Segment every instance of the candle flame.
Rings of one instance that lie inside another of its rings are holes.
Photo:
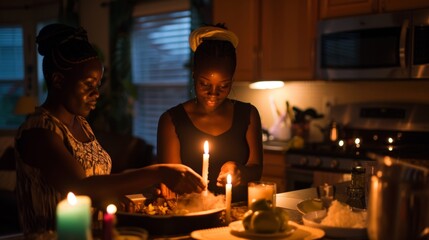
[[[106,212],[109,214],[115,214],[117,210],[117,207],[113,204],[109,204],[106,209]]]
[[[231,184],[232,182],[232,178],[231,174],[228,174],[227,177],[227,184]]]
[[[204,153],[207,154],[209,153],[209,145],[207,139],[204,143]]]
[[[67,196],[68,203],[71,205],[76,205],[77,201],[76,196],[71,192],[69,192]]]

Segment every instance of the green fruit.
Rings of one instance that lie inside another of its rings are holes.
[[[258,199],[251,204],[250,209],[250,210],[257,211],[266,210],[270,210],[272,209],[272,205],[271,201],[269,201],[265,199]]]
[[[257,211],[253,213],[251,220],[250,228],[256,233],[274,233],[279,231],[281,223],[280,223],[279,219],[273,210],[269,209],[271,210],[261,211]]]
[[[253,213],[253,211],[252,210],[248,210],[244,215],[242,222],[243,226],[246,229],[244,230],[249,230],[251,229],[250,224],[251,226],[251,220]]]
[[[284,209],[277,207],[273,209],[275,214],[278,218],[280,222],[280,231],[285,231],[288,227],[289,216],[287,212]]]

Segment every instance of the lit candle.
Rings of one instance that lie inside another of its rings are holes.
[[[91,226],[91,199],[87,196],[76,196],[71,192],[67,194],[67,199],[62,200],[57,206],[56,214],[57,232],[58,238],[59,240],[70,239],[92,239]]]
[[[103,222],[104,240],[111,240],[115,238],[113,237],[115,221],[116,221],[115,214],[117,210],[117,207],[113,204],[109,204],[106,209],[106,213],[104,215]]]
[[[228,224],[231,220],[231,209],[232,191],[232,178],[230,174],[228,174],[227,177],[227,184],[225,185],[226,189],[226,221]]]
[[[203,165],[202,163],[202,176],[205,184],[207,185],[208,183],[208,177],[209,159],[209,146],[208,141],[205,141],[204,144]],[[207,194],[207,187],[204,192]]]

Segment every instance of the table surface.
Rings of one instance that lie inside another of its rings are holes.
[[[317,192],[316,188],[306,188],[308,189],[297,190],[288,192],[278,193],[276,196],[276,206],[286,209],[292,221],[302,224],[302,214],[297,211],[296,207],[298,203],[304,200],[313,198],[317,197]],[[336,191],[335,198],[341,200],[345,200],[346,186],[347,188],[348,182],[335,185]],[[154,240],[162,240],[166,239],[181,240],[189,240],[194,239],[187,235],[183,235],[179,236],[174,236],[162,237],[150,236],[149,239]],[[19,240],[24,239],[23,234],[13,234],[15,235],[0,236],[0,240]]]

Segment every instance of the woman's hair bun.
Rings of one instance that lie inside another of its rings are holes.
[[[77,38],[87,41],[87,36],[86,31],[81,28],[76,28],[63,24],[56,23],[48,25],[41,29],[36,39],[36,43],[38,44],[38,53],[44,56],[51,52],[51,50],[59,45],[64,42],[70,39]]]

